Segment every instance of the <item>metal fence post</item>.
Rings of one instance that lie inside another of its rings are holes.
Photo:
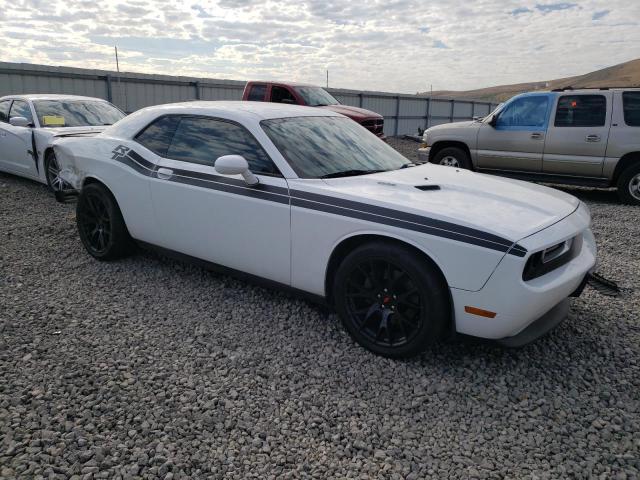
[[[196,81],[195,83],[194,81],[195,93],[195,98],[196,100],[200,100],[201,99],[200,90],[200,82]]]
[[[111,75],[107,74],[105,78],[106,82],[107,100],[108,102],[113,103],[112,87],[111,80]]]
[[[472,111],[471,110],[471,114],[472,120],[475,116],[475,102],[473,101],[471,101]]]
[[[430,121],[431,99],[430,97],[426,99],[426,111],[425,118],[426,122],[425,126],[425,130],[429,128]]]
[[[400,96],[396,96],[396,103],[395,124],[395,131],[394,136],[398,136],[399,128],[399,123],[400,103]]]
[[[359,100],[359,107],[362,108],[363,106],[363,94],[361,93],[358,94]]]
[[[454,114],[455,100],[453,99],[451,100],[450,101],[451,105],[450,106],[450,123],[453,123],[454,121]]]

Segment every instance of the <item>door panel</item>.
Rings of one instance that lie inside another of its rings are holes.
[[[517,97],[506,105],[496,118],[495,127],[488,123],[483,123],[478,131],[477,150],[479,168],[540,172],[542,168],[542,158],[544,147],[550,107],[550,99],[548,94],[532,94]]]
[[[543,172],[553,174],[562,174],[574,176],[601,177],[610,127],[611,109],[611,92],[604,92],[596,94],[572,94],[559,96],[553,111],[554,122],[548,130],[543,159]]]
[[[213,167],[166,159],[162,159],[157,177],[151,179],[151,192],[162,241],[164,247],[201,259],[286,284],[290,284],[290,212],[287,182],[282,178],[259,175],[260,184],[255,187],[248,187],[240,176],[224,176],[217,173]]]

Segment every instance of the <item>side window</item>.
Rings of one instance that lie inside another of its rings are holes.
[[[248,101],[264,101],[266,92],[266,85],[262,84],[256,84],[251,87],[248,97]]]
[[[279,174],[278,170],[266,153],[251,134],[241,126],[225,121],[202,117],[192,117],[186,116],[181,119],[167,153],[167,158],[213,166],[216,159],[221,156],[233,154],[242,155],[247,161],[251,170],[255,173],[268,174]]]
[[[271,90],[271,102],[280,103],[296,104],[295,98],[290,91],[286,88],[278,86],[273,86]]]
[[[623,106],[624,118],[626,125],[631,126],[640,126],[640,91],[635,91],[633,92],[625,92],[622,94],[623,102]]]
[[[568,95],[559,97],[555,120],[555,127],[589,127],[604,126],[606,122],[606,98],[602,95]]]
[[[11,100],[2,100],[4,101],[0,101],[0,122],[2,122],[7,123],[9,119],[9,109],[11,104]]]
[[[33,120],[31,110],[27,102],[19,100],[15,100],[12,105],[9,114],[9,119],[16,117],[23,117],[27,119],[33,125]]]
[[[496,127],[544,127],[546,122],[548,102],[548,96],[530,96],[517,99],[510,103],[500,114],[497,120]]]
[[[167,157],[167,152],[175,131],[180,121],[180,117],[173,115],[158,118],[150,124],[135,137],[136,141],[153,152],[163,157]]]

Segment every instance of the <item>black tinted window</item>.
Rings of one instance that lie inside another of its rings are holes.
[[[0,101],[0,122],[8,122],[8,118],[9,110],[11,104],[11,100],[3,100],[5,101]]]
[[[640,92],[623,92],[623,103],[624,119],[626,124],[630,126],[640,126]]]
[[[291,94],[289,90],[283,87],[273,86],[271,92],[271,102],[280,103],[284,103],[295,104],[296,102],[295,97]]]
[[[560,127],[583,127],[604,126],[606,122],[606,98],[601,95],[569,95],[560,97],[556,113],[555,122],[555,126]]]
[[[171,143],[173,136],[180,119],[178,116],[164,116],[154,121],[135,137],[136,141],[155,153],[166,158],[168,148]]]
[[[249,93],[248,100],[251,101],[264,101],[264,99],[266,91],[266,85],[259,84],[257,85],[253,85]]]
[[[252,135],[241,126],[225,121],[201,117],[182,117],[167,153],[167,157],[172,159],[209,165],[213,166],[216,159],[220,156],[234,154],[243,156],[247,161],[251,170],[255,173],[261,173],[274,174],[278,173],[276,167]]]
[[[23,101],[15,100],[11,106],[9,115],[9,119],[16,117],[23,117],[27,119],[31,123],[33,123],[33,119],[30,108],[27,102]]]

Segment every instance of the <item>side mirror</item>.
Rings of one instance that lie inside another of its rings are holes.
[[[488,124],[495,128],[497,124],[498,119],[498,115],[493,115],[489,121],[488,120]]]
[[[250,186],[254,186],[258,184],[259,180],[250,170],[246,159],[240,155],[225,155],[216,159],[214,167],[217,172],[224,175],[242,175],[246,183]]]
[[[29,127],[32,125],[30,121],[26,118],[17,116],[19,117],[14,117],[10,118],[10,123],[12,126],[23,127]]]
[[[281,103],[286,104],[295,104],[295,100],[287,98],[285,98],[281,100]]]

